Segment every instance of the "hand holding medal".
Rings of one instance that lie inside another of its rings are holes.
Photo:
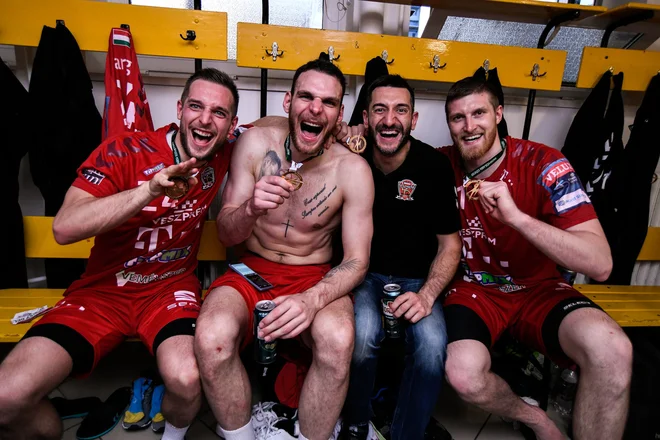
[[[305,159],[301,162],[297,162],[292,159],[292,155],[290,145],[290,135],[288,135],[286,139],[284,144],[286,160],[291,163],[289,170],[284,172],[282,176],[285,180],[293,186],[293,191],[296,191],[302,187],[303,183],[303,176],[297,171],[302,167],[304,163],[319,156],[323,154],[324,149],[322,149],[314,156],[309,157]]]

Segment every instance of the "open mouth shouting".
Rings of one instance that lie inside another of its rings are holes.
[[[301,121],[300,126],[300,135],[301,139],[304,143],[311,144],[316,144],[319,139],[324,127],[322,124],[316,122],[306,121]]]
[[[200,148],[205,148],[209,146],[215,135],[214,133],[209,131],[197,128],[193,128],[191,131],[192,137],[196,146]]]

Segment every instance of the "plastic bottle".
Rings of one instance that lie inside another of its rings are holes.
[[[564,417],[570,416],[572,412],[574,400],[576,395],[578,379],[578,376],[576,372],[570,369],[565,369],[562,373],[557,385],[557,392],[553,404],[559,414]]]

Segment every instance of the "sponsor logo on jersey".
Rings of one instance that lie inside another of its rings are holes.
[[[466,222],[468,227],[464,228],[459,231],[459,235],[462,237],[474,237],[474,238],[487,240],[491,245],[497,245],[496,238],[491,238],[487,236],[485,232],[478,216],[476,216],[472,219],[467,219]]]
[[[127,272],[123,270],[117,273],[116,274],[117,285],[121,287],[125,286],[128,283],[144,284],[148,284],[155,281],[160,281],[180,274],[185,272],[188,268],[181,268],[174,271],[166,272],[160,275],[154,273],[146,275],[139,274],[134,272]]]
[[[547,165],[536,182],[540,184],[549,192],[556,214],[562,214],[590,201],[572,167],[566,158],[562,158]]]
[[[472,271],[467,264],[463,262],[462,265],[465,275],[464,280],[470,282],[475,281],[484,286],[492,286],[505,293],[511,293],[525,288],[525,286],[516,284],[511,276],[507,274],[503,275],[494,275],[485,271]]]
[[[202,190],[206,190],[214,186],[215,180],[215,172],[213,168],[211,167],[207,167],[201,174]]]
[[[159,164],[153,167],[147,169],[143,171],[143,173],[145,176],[149,176],[165,168],[164,162]]]
[[[99,185],[103,181],[106,176],[101,172],[95,169],[91,168],[84,168],[82,171],[82,175],[86,180],[95,185]]]
[[[190,245],[182,248],[177,248],[161,251],[149,257],[138,256],[124,263],[124,268],[130,268],[142,263],[152,263],[157,262],[166,263],[187,258],[191,253],[192,246]]]
[[[575,191],[568,194],[564,195],[555,201],[555,210],[559,213],[565,212],[584,203],[590,203],[589,198],[583,189],[579,189]]]
[[[417,185],[411,179],[405,179],[398,182],[398,194],[396,197],[396,199],[407,201],[414,201],[412,195],[415,190]]]
[[[204,205],[195,209],[193,208],[197,201],[196,199],[191,201],[187,200],[178,206],[179,209],[174,210],[173,214],[165,216],[152,220],[155,225],[165,225],[177,222],[184,222],[196,218],[205,213],[207,209],[207,205]]]

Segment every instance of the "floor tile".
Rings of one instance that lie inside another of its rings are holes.
[[[519,440],[524,439],[523,435],[518,431],[515,431],[512,424],[505,422],[498,416],[492,415],[482,431],[477,438],[479,440]]]
[[[434,413],[435,418],[448,430],[455,440],[473,440],[488,417],[488,413],[480,409],[461,400],[449,385],[445,382]]]

